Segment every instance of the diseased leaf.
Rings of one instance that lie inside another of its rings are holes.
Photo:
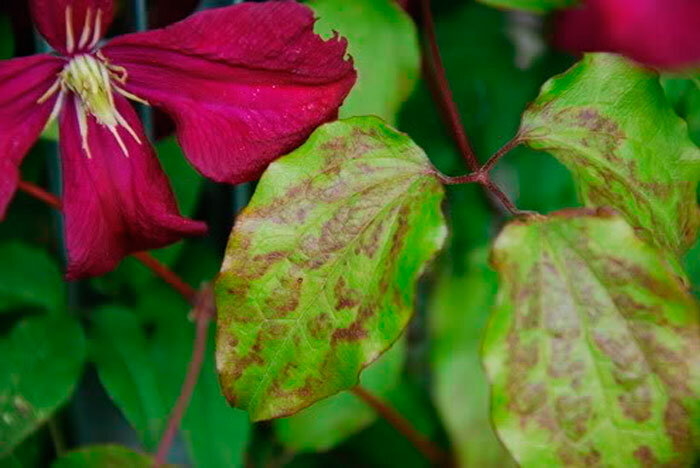
[[[331,123],[320,127],[300,149],[272,164],[261,180],[251,202],[238,219],[231,236],[216,290],[218,311],[217,364],[224,393],[232,404],[248,410],[254,421],[290,415],[323,398],[356,385],[360,371],[384,352],[400,335],[412,315],[416,279],[443,243],[446,231],[440,205],[444,193],[424,153],[411,140],[372,116]]]
[[[13,328],[9,336],[0,340],[0,433],[0,458],[7,454],[48,419],[56,409],[63,405],[72,393],[81,374],[85,353],[85,341],[82,329],[77,322],[66,317],[42,316],[44,317],[25,319]]]
[[[641,241],[623,218],[605,211],[571,211],[546,218],[534,218],[509,224],[496,240],[492,260],[501,280],[497,303],[489,325],[483,349],[485,366],[492,382],[492,417],[502,439],[521,466],[690,466],[700,442],[700,360],[699,307],[657,249]]]
[[[275,428],[278,439],[286,446],[295,451],[323,451],[331,449],[352,435],[370,425],[377,417],[376,413],[356,396],[349,392],[343,392],[318,402],[292,417],[275,420]],[[398,385],[405,358],[405,340],[399,340],[395,345],[362,373],[360,381],[362,386],[377,397],[384,398]]]
[[[480,2],[493,7],[508,9],[524,10],[539,13],[545,13],[552,10],[565,8],[573,6],[577,4],[579,0],[478,0]]]
[[[543,86],[540,96],[524,114],[520,134],[531,147],[548,151],[565,164],[573,173],[584,201],[589,206],[611,206],[622,213],[642,238],[679,256],[694,243],[700,226],[700,214],[695,193],[700,174],[700,149],[690,141],[685,123],[674,113],[665,96],[656,74],[619,56],[608,54],[590,54],[566,73],[552,79]]]
[[[100,380],[109,396],[121,410],[126,418],[138,433],[145,447],[149,450],[155,449],[162,434],[170,408],[169,402],[164,399],[161,391],[163,387],[159,381],[150,355],[147,341],[138,319],[134,313],[127,309],[111,306],[93,312],[90,346],[92,358],[95,362]]]
[[[2,262],[0,269],[0,313],[19,307],[37,307],[54,313],[62,311],[65,307],[65,287],[59,267],[53,259],[43,250],[17,242],[0,243],[0,258]]]
[[[497,438],[490,425],[489,398],[489,386],[480,359],[480,349],[482,336],[491,309],[495,301],[497,286],[497,276],[488,266],[488,251],[483,248],[474,250],[467,261],[467,272],[456,276],[448,265],[439,279],[429,310],[432,382],[433,399],[452,441],[459,467],[500,467],[513,466],[512,459]]]
[[[420,66],[420,51],[415,24],[405,12],[396,4],[395,0],[310,0],[308,4],[319,18],[315,29],[317,33],[330,36],[337,33],[348,39],[348,52],[353,58],[358,74],[358,80],[353,89],[341,108],[340,116],[344,118],[353,116],[376,115],[394,125],[400,105],[408,98],[418,79]]]
[[[133,451],[125,447],[116,445],[96,445],[70,452],[61,456],[52,464],[52,468],[120,468],[124,467],[135,468],[153,468],[153,460],[150,456]]]

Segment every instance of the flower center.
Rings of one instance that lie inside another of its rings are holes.
[[[86,54],[74,57],[63,70],[60,75],[61,82],[65,87],[79,97],[87,111],[94,116],[99,123],[106,126],[115,126],[119,125],[118,113],[115,107],[110,76],[106,65],[91,55]]]
[[[53,121],[61,110],[66,95],[73,95],[83,148],[88,158],[92,158],[88,137],[88,115],[94,116],[97,123],[109,129],[125,155],[129,157],[129,152],[118,130],[123,127],[140,146],[141,140],[134,130],[117,109],[114,98],[114,91],[129,99],[149,106],[146,101],[126,91],[122,86],[127,82],[128,74],[125,68],[110,64],[106,57],[99,50],[95,53],[89,52],[81,53],[72,56],[53,84],[36,103],[42,104],[57,93],[59,94],[48,122]],[[77,44],[80,48],[88,47],[93,48],[98,43],[101,27],[101,10],[96,11],[94,28],[91,24],[92,12],[88,9],[82,34]],[[66,7],[66,31],[67,43],[66,48],[71,54],[77,45],[73,34],[71,6]]]

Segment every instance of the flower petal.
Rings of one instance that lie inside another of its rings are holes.
[[[235,183],[255,179],[271,161],[302,143],[319,124],[337,117],[337,111],[357,78],[351,59],[345,59],[346,41],[336,38],[325,41],[313,32],[313,13],[309,8],[292,1],[249,3],[201,12],[167,28],[120,37],[108,44],[102,51],[109,60],[126,68],[128,73],[127,90],[170,113],[175,119],[179,141],[189,159],[198,170],[208,177],[221,182]]]
[[[113,20],[114,12],[113,0],[30,0],[30,5],[34,22],[40,32],[54,49],[64,54],[70,54],[91,49],[102,38]],[[68,20],[71,27],[66,26]]]
[[[115,96],[117,108],[144,144],[139,144],[123,127],[117,130],[129,153],[128,158],[108,128],[97,123],[93,116],[88,116],[87,128],[91,158],[83,150],[76,104],[73,99],[68,99],[60,119],[60,142],[64,184],[63,193],[68,259],[67,278],[72,279],[106,273],[114,268],[124,256],[137,251],[163,247],[185,236],[204,234],[206,230],[206,224],[181,217],[167,179],[158,162],[134,110],[122,96]]]
[[[555,41],[561,48],[575,52],[592,51],[606,51],[622,53],[642,63],[662,68],[682,68],[700,65],[700,0],[589,0],[586,4],[580,8],[565,11],[560,15],[555,32]]]
[[[61,59],[48,55],[36,55],[34,56],[0,61],[0,220],[3,219],[7,206],[15,192],[19,177],[19,166],[24,156],[34,143],[45,126],[58,97],[58,93],[38,104],[39,99],[51,88],[63,66]]]

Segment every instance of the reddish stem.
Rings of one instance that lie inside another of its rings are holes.
[[[205,288],[196,295],[196,303],[194,309],[196,321],[196,332],[192,355],[177,401],[171,413],[165,430],[157,448],[157,452],[154,462],[155,467],[163,465],[172,446],[175,436],[190,402],[201,372],[206,351],[209,326],[210,321],[216,314],[212,288]]]
[[[25,181],[20,180],[18,183],[18,189],[22,191],[56,209],[60,211],[62,210],[62,203],[60,198],[46,191],[40,187],[32,183]]]
[[[479,162],[472,148],[465,130],[449,84],[437,41],[433,19],[429,0],[421,0],[421,9],[423,26],[427,40],[428,50],[424,55],[427,60],[424,67],[428,72],[432,72],[432,78],[436,86],[436,98],[440,103],[450,129],[461,154],[465,159],[470,170],[475,171],[479,169]]]
[[[400,414],[381,400],[360,386],[355,386],[351,390],[354,394],[374,410],[410,442],[422,454],[435,466],[445,466],[450,464],[451,457],[439,447],[434,444],[427,438],[421,434]]]
[[[160,262],[148,252],[138,252],[131,255],[149,269],[180,294],[190,303],[192,303],[197,295],[197,291],[191,286],[185,282],[175,273],[166,266]]]

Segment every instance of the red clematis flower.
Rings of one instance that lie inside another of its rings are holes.
[[[672,69],[696,66],[700,65],[700,0],[587,0],[580,7],[562,12],[557,20],[555,35],[555,43],[563,49],[575,52],[594,51],[606,51],[622,53],[642,63],[661,68]]]
[[[129,100],[160,107],[170,114],[176,123],[178,140],[190,162],[205,176],[221,182],[235,183],[255,179],[270,161],[299,145],[318,125],[333,118],[357,78],[351,60],[346,58],[346,42],[337,38],[325,41],[313,33],[314,18],[311,10],[292,1],[245,4],[205,11],[164,29],[120,36],[101,46],[100,40],[113,19],[113,0],[29,0],[36,26],[59,55],[44,54],[0,62],[0,219],[17,187],[20,162],[49,121],[58,117],[63,178],[63,198],[68,256],[67,278],[102,274],[114,268],[127,253],[161,247],[186,236],[204,233],[206,225],[180,216],[171,189]]]

